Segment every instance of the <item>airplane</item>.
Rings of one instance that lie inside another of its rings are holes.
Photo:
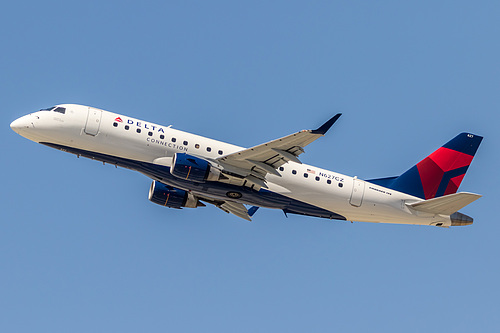
[[[281,138],[248,148],[241,147],[179,130],[92,107],[74,104],[61,104],[26,115],[13,121],[9,126],[18,134],[32,141],[66,152],[139,172],[153,180],[149,190],[149,200],[157,204],[175,209],[203,207],[211,203],[225,212],[250,221],[259,207],[282,210],[286,214],[296,214],[336,220],[434,226],[443,227],[471,225],[474,219],[458,211],[482,196],[477,194],[457,191],[483,138],[470,133],[460,134],[399,176],[394,177],[364,180],[302,163],[298,157],[307,145],[326,134],[342,114],[337,114],[316,129],[300,131]]]

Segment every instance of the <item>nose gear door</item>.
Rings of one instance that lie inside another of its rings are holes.
[[[100,126],[102,111],[94,108],[89,107],[88,112],[87,119],[84,131],[86,134],[94,136],[98,134]]]

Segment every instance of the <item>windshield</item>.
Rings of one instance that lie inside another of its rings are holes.
[[[54,105],[53,107],[42,109],[39,111],[50,111],[55,108]]]
[[[62,107],[58,107],[54,106],[52,107],[39,110],[42,111],[51,111],[61,113],[61,114],[65,114],[66,108]]]

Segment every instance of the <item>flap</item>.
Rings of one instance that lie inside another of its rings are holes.
[[[231,213],[237,216],[246,220],[251,221],[251,219],[247,209],[246,208],[243,204],[229,201],[225,201],[223,204],[216,206],[219,208],[228,213]]]
[[[246,220],[251,221],[251,215],[254,214],[258,207],[252,207],[252,210],[250,212],[243,204],[227,200],[221,200],[204,196],[197,196],[198,199],[211,204],[219,208],[227,213],[230,213],[235,215]]]

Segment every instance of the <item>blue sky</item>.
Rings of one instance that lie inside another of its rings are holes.
[[[499,328],[499,244],[498,197],[500,77],[500,4],[496,1],[394,1],[372,2],[332,1],[173,2],[159,1],[29,1],[5,3],[0,14],[0,27],[4,33],[0,46],[2,101],[0,144],[3,153],[0,236],[0,330],[4,332],[138,332],[320,332],[329,331],[442,332],[496,332]],[[295,216],[285,217],[278,211],[259,209],[251,224],[212,207],[178,210],[162,208],[146,200],[150,182],[145,176],[70,155],[30,142],[11,131],[8,124],[17,117],[57,103],[76,103],[94,106],[244,146],[252,146],[302,129],[315,128],[337,112],[344,114],[327,136],[308,146],[303,162],[365,179],[400,174],[461,131],[469,131],[485,138],[460,189],[485,195],[462,211],[475,218],[474,226],[448,229],[411,226],[338,222]]]

